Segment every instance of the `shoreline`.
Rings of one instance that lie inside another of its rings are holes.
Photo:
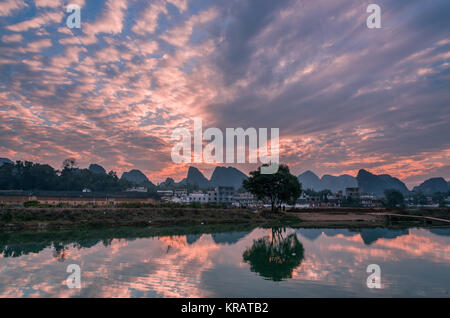
[[[291,210],[280,213],[271,213],[267,211],[253,211],[246,209],[168,208],[25,208],[15,208],[1,207],[0,212],[0,231],[12,232],[17,231],[36,231],[131,227],[144,228],[150,227],[157,228],[198,226],[203,227],[210,226],[247,225],[257,227],[273,227],[280,226],[309,228],[326,227],[330,228],[417,227],[450,227],[450,208],[438,209],[404,210],[351,208],[332,208]]]

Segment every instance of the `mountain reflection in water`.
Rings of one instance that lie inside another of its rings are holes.
[[[450,283],[450,229],[319,229],[311,229],[228,227],[208,229],[203,227],[174,229],[118,229],[39,233],[0,233],[0,297],[341,297],[407,297],[426,296],[449,297]],[[374,290],[366,288],[366,269],[369,264],[379,264],[382,271],[382,289]],[[69,264],[78,264],[82,271],[82,288],[78,290],[68,289],[64,283],[67,276],[66,269]]]

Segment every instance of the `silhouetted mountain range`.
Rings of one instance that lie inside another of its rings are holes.
[[[89,170],[95,173],[100,174],[107,174],[106,170],[101,166],[97,164],[92,164],[89,166]]]
[[[197,168],[193,167],[189,167],[187,177],[184,181],[188,184],[197,186],[200,188],[207,188],[210,186],[209,181]]]
[[[357,179],[359,188],[361,192],[366,193],[372,193],[378,196],[383,196],[385,190],[394,189],[399,191],[406,195],[410,192],[404,183],[398,179],[386,174],[380,175],[376,175],[369,172],[363,169],[358,172]]]
[[[0,158],[0,168],[3,164],[8,163],[12,164],[14,163],[10,160],[6,158]]]
[[[383,196],[385,190],[394,189],[401,191],[405,195],[409,194],[410,192],[404,183],[400,180],[387,174],[379,175],[373,174],[361,168],[356,178],[346,174],[338,176],[324,175],[320,179],[313,171],[307,171],[297,176],[302,185],[302,190],[311,189],[315,191],[321,191],[327,189],[336,192],[340,190],[345,191],[346,188],[359,186],[362,193],[372,193],[378,196]],[[177,188],[186,186],[187,184],[195,186],[201,189],[212,188],[219,186],[233,186],[237,191],[242,185],[242,181],[249,177],[235,167],[216,167],[209,181],[200,170],[194,167],[189,167],[186,178],[178,183],[171,178],[168,178],[158,186],[161,188]],[[450,181],[447,181],[443,178],[432,178],[413,188],[413,192],[422,192],[423,194],[430,195],[437,192],[446,192],[450,191]],[[157,187],[139,170],[135,169],[122,174],[121,180],[125,180],[141,186],[145,186],[150,189]],[[95,164],[91,164],[88,170],[100,175],[107,175],[106,170],[101,165]],[[14,164],[14,162],[7,158],[0,158],[0,167],[6,164]],[[82,172],[82,169],[72,169],[73,173]]]
[[[149,188],[153,188],[156,186],[146,177],[147,176],[140,171],[135,169],[128,172],[124,172],[122,175],[121,180],[125,180],[136,184],[137,185],[145,186]]]
[[[173,180],[175,179],[169,178],[167,178],[166,181],[163,182],[159,184],[159,187],[164,188],[169,188],[177,186],[177,183]]]
[[[159,185],[162,188],[176,188],[181,186],[192,185],[202,189],[209,188],[213,188],[219,186],[233,186],[236,190],[242,187],[243,180],[249,178],[243,173],[237,169],[232,167],[216,167],[211,177],[211,181],[207,179],[200,170],[194,167],[189,167],[187,177],[178,183],[177,183],[171,178],[167,178],[164,182]]]
[[[301,183],[303,189],[311,189],[315,191],[320,191],[328,189],[335,193],[340,190],[344,191],[346,188],[353,187],[359,187],[362,193],[367,193],[374,194],[378,196],[383,196],[385,190],[394,189],[401,191],[405,195],[409,194],[410,192],[404,183],[400,180],[387,174],[379,175],[373,174],[361,168],[356,178],[349,175],[333,176],[329,175],[325,175],[321,178],[311,171],[307,171],[299,175],[298,178]],[[450,191],[450,182],[448,182],[442,178],[431,178],[413,189],[414,192],[421,192],[425,194],[432,194],[438,192],[445,192]]]
[[[237,169],[233,167],[216,167],[211,177],[210,183],[212,187],[221,186],[228,186],[236,188],[234,189],[239,189],[242,185],[243,181],[249,177]]]
[[[446,179],[440,178],[432,178],[427,180],[418,186],[414,187],[413,191],[416,192],[421,192],[428,195],[438,192],[445,192],[450,191],[450,183],[445,180]]]
[[[336,192],[342,190],[343,192],[346,188],[353,187],[357,187],[357,182],[356,178],[349,175],[334,176],[330,175],[325,175],[320,179],[316,174],[311,171],[307,171],[298,176],[299,181],[302,183],[302,189],[311,189],[315,191],[321,191],[326,189]]]

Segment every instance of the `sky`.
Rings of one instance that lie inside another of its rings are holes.
[[[410,188],[431,177],[450,178],[450,2],[446,0],[334,0],[269,0],[148,0],[0,0],[0,157],[44,163],[60,168],[63,160],[72,156],[82,168],[94,162],[119,173],[140,168],[154,184],[172,176],[177,181],[185,177],[189,164],[174,164],[171,158],[173,130],[182,127],[192,130],[193,118],[202,118],[204,128],[280,128],[280,162],[287,163],[294,175],[310,169],[318,174],[355,174],[363,168],[377,174],[388,173],[403,180]],[[381,29],[368,29],[366,8],[371,2],[381,6]],[[81,29],[66,27],[68,3],[81,6]],[[215,164],[194,164],[209,178]],[[223,164],[234,166],[247,173],[257,166],[253,164]]]

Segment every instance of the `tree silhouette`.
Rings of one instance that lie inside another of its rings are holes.
[[[77,168],[76,158],[68,158],[63,161],[62,166],[63,170],[67,169],[70,170]]]
[[[281,281],[292,277],[292,271],[300,265],[304,257],[304,250],[303,246],[295,234],[291,234],[284,238],[283,235],[284,230],[279,229],[272,229],[272,237],[267,236],[254,241],[252,246],[243,253],[243,258],[244,262],[249,263],[251,271],[258,273],[261,276],[266,279],[276,281]]]
[[[399,191],[394,189],[384,190],[385,199],[384,203],[386,207],[393,208],[399,207],[400,208],[404,208],[405,204],[404,203],[404,198],[403,194]]]
[[[250,172],[250,177],[242,182],[245,190],[250,192],[259,200],[271,203],[271,212],[278,211],[282,203],[294,204],[302,192],[301,185],[298,180],[298,178],[292,175],[287,165],[280,165],[276,174],[261,174],[261,166],[255,171]]]

